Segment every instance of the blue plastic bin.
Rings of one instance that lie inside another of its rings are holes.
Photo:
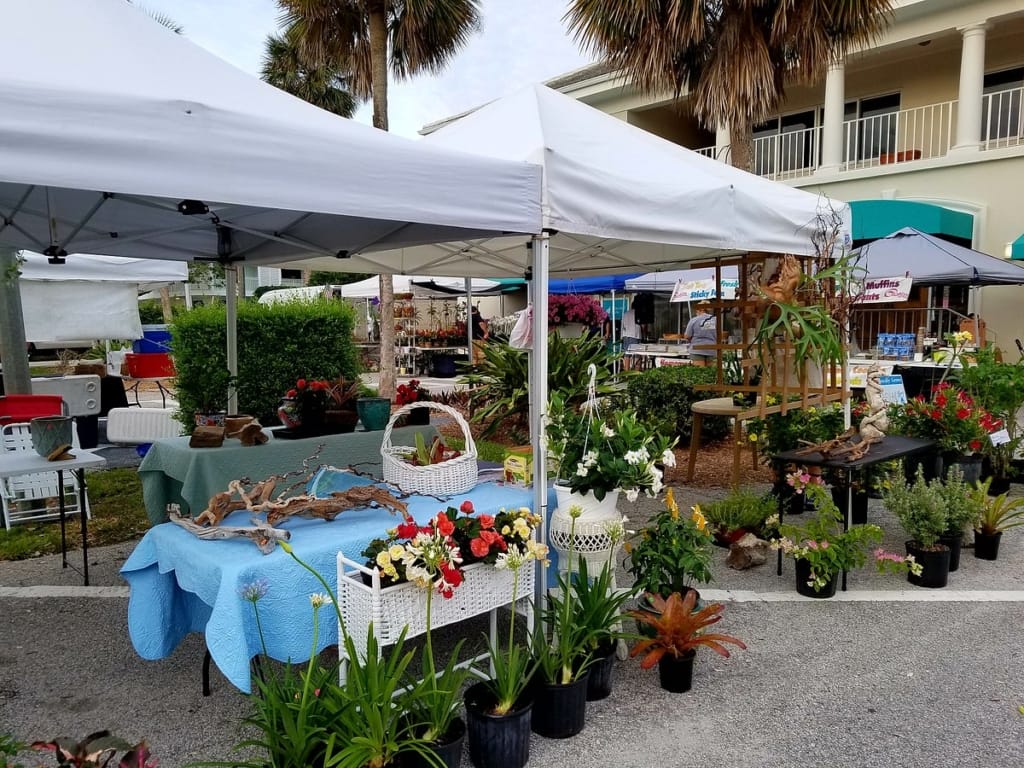
[[[166,353],[170,352],[171,342],[171,334],[166,325],[143,325],[143,338],[133,342],[133,352],[137,354],[152,353]]]

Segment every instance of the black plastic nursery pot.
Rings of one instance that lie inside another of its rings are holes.
[[[589,671],[570,684],[554,684],[535,680],[533,687],[534,700],[531,725],[533,732],[546,738],[559,739],[569,738],[581,732],[585,725],[585,719]]]
[[[986,534],[975,530],[974,537],[974,553],[976,558],[980,559],[993,561],[997,560],[999,546],[1002,534],[1002,531],[992,534]]]
[[[869,494],[865,491],[854,491],[852,495],[852,510],[850,514],[850,522],[854,525],[862,525],[867,523],[867,514]],[[844,488],[832,488],[831,492],[834,503],[842,515],[846,516],[846,510],[848,498],[848,491]]]
[[[922,573],[918,576],[908,572],[907,578],[909,583],[926,588],[942,588],[947,585],[949,569],[950,553],[949,547],[939,544],[936,549],[930,550],[919,549],[914,542],[909,541],[905,543],[907,554],[913,555],[915,559],[922,567]]]
[[[475,768],[523,768],[529,760],[529,750],[533,701],[527,696],[517,702],[511,711],[504,715],[491,714],[495,699],[487,683],[479,682],[470,686],[464,695],[468,732],[470,758]]]
[[[677,658],[669,654],[662,656],[658,663],[659,679],[661,688],[669,692],[682,693],[691,690],[694,662],[696,654],[694,649]]]
[[[588,669],[586,701],[595,701],[607,698],[611,694],[616,658],[616,642],[611,642],[598,648],[595,654],[596,659]]]
[[[839,573],[834,573],[828,583],[823,587],[819,589],[809,585],[811,570],[810,562],[800,559],[795,561],[796,587],[798,594],[808,597],[817,598],[830,598],[835,596]]]
[[[446,768],[460,768],[462,760],[463,749],[466,738],[467,730],[465,722],[460,718],[456,718],[444,736],[430,746],[431,751],[438,757]],[[401,765],[405,768],[435,768],[435,764],[420,754],[415,752],[402,754]]]
[[[928,481],[936,479],[941,473],[941,457],[937,451],[925,451],[903,458],[905,478],[908,484],[914,484],[918,465],[922,466],[924,479]]]
[[[959,568],[962,546],[962,534],[958,533],[949,533],[939,538],[939,543],[948,547],[950,551],[950,558],[949,573],[956,572]]]

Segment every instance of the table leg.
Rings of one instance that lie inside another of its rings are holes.
[[[702,423],[702,415],[696,411],[692,416],[692,423],[690,447],[686,480],[687,482],[691,482],[694,476],[696,460],[700,442]]]
[[[204,656],[202,664],[202,694],[205,698],[211,695],[210,678],[210,665],[212,658],[209,649],[204,647]]]
[[[732,480],[732,488],[737,488],[739,484],[741,452],[743,447],[741,442],[742,434],[742,421],[738,418],[734,418],[734,436],[733,457]]]
[[[87,491],[85,475],[85,470],[83,469],[73,470],[77,480],[78,486],[78,498],[82,541],[83,563],[83,578],[85,586],[89,586],[88,557],[88,532],[87,497]]]
[[[67,555],[66,530],[66,508],[64,494],[63,470],[57,469],[58,484],[57,482],[58,493],[58,503],[61,533],[61,542],[62,568],[68,568]]]

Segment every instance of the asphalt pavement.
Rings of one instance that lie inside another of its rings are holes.
[[[715,581],[701,590],[705,598],[726,602],[725,618],[717,627],[744,640],[749,647],[726,659],[701,650],[691,693],[670,695],[659,689],[656,671],[642,671],[635,659],[618,663],[612,697],[589,704],[585,730],[564,742],[533,736],[530,765],[599,768],[719,766],[766,768],[776,766],[1021,768],[1024,762],[1024,635],[1024,527],[1005,533],[997,562],[979,561],[968,548],[945,590],[914,588],[902,578],[865,569],[849,575],[849,590],[828,601],[797,596],[791,560],[777,577],[774,554],[765,565],[741,572],[725,567],[725,551],[716,549]],[[129,741],[148,740],[163,768],[177,768],[194,760],[230,760],[233,746],[246,736],[240,722],[250,709],[248,699],[214,670],[212,696],[201,696],[202,637],[191,634],[166,660],[144,661],[134,652],[127,631],[128,588],[117,572],[136,543],[90,549],[91,588],[82,588],[80,576],[53,556],[0,564],[0,731],[26,741],[109,729]],[[901,552],[904,536],[878,500],[870,502],[869,519],[886,529],[885,548]],[[619,502],[631,528],[640,528],[661,503],[643,498],[633,505]],[[111,466],[137,466],[140,458],[133,447],[101,446]],[[682,507],[722,496],[723,490],[677,488],[677,499]],[[620,563],[619,584],[631,582]],[[68,559],[80,565],[77,550]]]

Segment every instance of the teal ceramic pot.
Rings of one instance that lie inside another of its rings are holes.
[[[385,429],[390,418],[391,412],[391,403],[388,398],[378,397],[357,398],[356,405],[360,420],[367,431],[377,431]]]
[[[72,442],[73,421],[71,417],[61,416],[48,416],[31,419],[30,426],[31,436],[33,447],[40,456],[47,457],[62,445],[70,446]]]

